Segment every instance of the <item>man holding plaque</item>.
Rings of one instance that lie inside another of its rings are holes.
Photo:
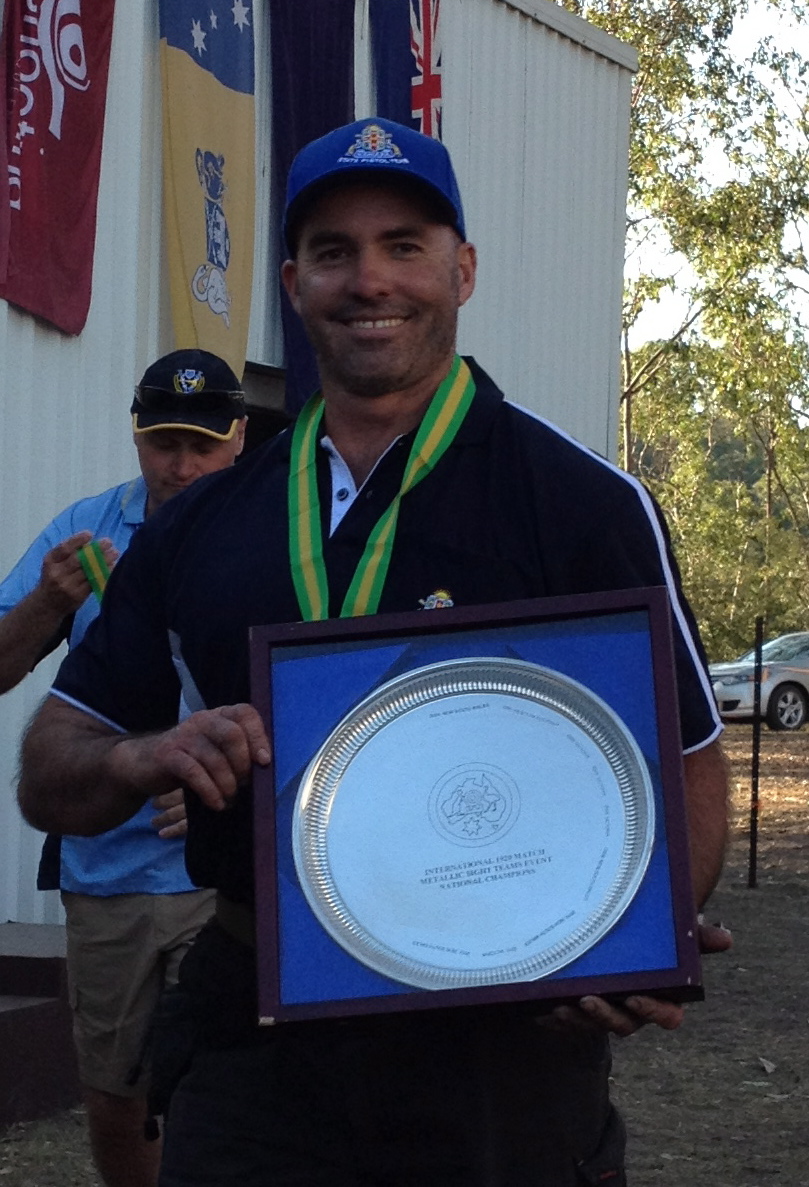
[[[182,977],[198,1042],[171,1104],[161,1180],[163,1187],[222,1185],[509,1187],[623,1182],[623,1129],[608,1099],[609,1032],[626,1036],[645,1023],[679,1026],[682,1006],[637,995],[618,1005],[593,996],[544,1018],[494,1007],[257,1026],[250,766],[272,760],[261,716],[249,704],[249,626],[663,585],[671,598],[691,840],[694,897],[701,906],[719,876],[725,836],[726,775],[716,740],[720,731],[700,645],[659,513],[640,485],[545,423],[507,403],[488,375],[455,353],[456,313],[474,289],[476,255],[466,237],[460,197],[448,154],[439,142],[377,118],[339,129],[302,150],[290,173],[285,225],[290,258],[283,265],[283,282],[316,350],[322,385],[290,432],[254,453],[234,472],[205,480],[144,528],[114,575],[100,621],[64,665],[24,744],[20,805],[35,826],[90,833],[115,825],[179,780],[188,790],[187,865],[196,882],[218,889],[217,916],[184,963]],[[286,503],[287,517],[269,512]]]

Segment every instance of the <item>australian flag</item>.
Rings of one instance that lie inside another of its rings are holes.
[[[377,110],[379,115],[412,127],[436,138],[441,139],[442,87],[441,47],[439,15],[440,0],[370,0],[371,37],[377,88]]]

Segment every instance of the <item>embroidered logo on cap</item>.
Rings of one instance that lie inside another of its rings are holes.
[[[338,161],[344,163],[361,161],[365,163],[372,162],[397,163],[406,164],[410,162],[402,154],[401,150],[392,142],[392,134],[385,131],[381,126],[372,123],[365,126],[355,137],[355,142]]]
[[[188,395],[201,393],[205,385],[205,377],[202,371],[191,369],[181,369],[175,373],[173,381],[174,387],[177,392]]]

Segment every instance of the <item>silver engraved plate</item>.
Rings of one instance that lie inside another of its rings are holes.
[[[651,854],[654,832],[653,792],[646,763],[624,724],[603,701],[573,680],[533,663],[502,658],[474,658],[435,663],[394,678],[369,695],[339,723],[309,764],[298,791],[293,822],[293,847],[298,876],[310,907],[326,931],[359,962],[399,982],[424,989],[451,989],[537,979],[559,970],[592,948],[620,920],[641,883]]]

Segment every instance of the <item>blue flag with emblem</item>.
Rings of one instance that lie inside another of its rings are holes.
[[[290,166],[295,155],[306,143],[354,119],[354,0],[269,0],[273,131],[273,179],[277,194],[284,195]],[[301,322],[281,289],[286,372],[286,404],[288,411],[296,413],[320,384],[316,364]]]
[[[204,348],[224,358],[239,377],[244,371],[250,313],[254,235],[255,181],[255,68],[252,5],[239,0],[159,0],[163,94],[163,143],[164,213],[175,346],[179,348]]]

